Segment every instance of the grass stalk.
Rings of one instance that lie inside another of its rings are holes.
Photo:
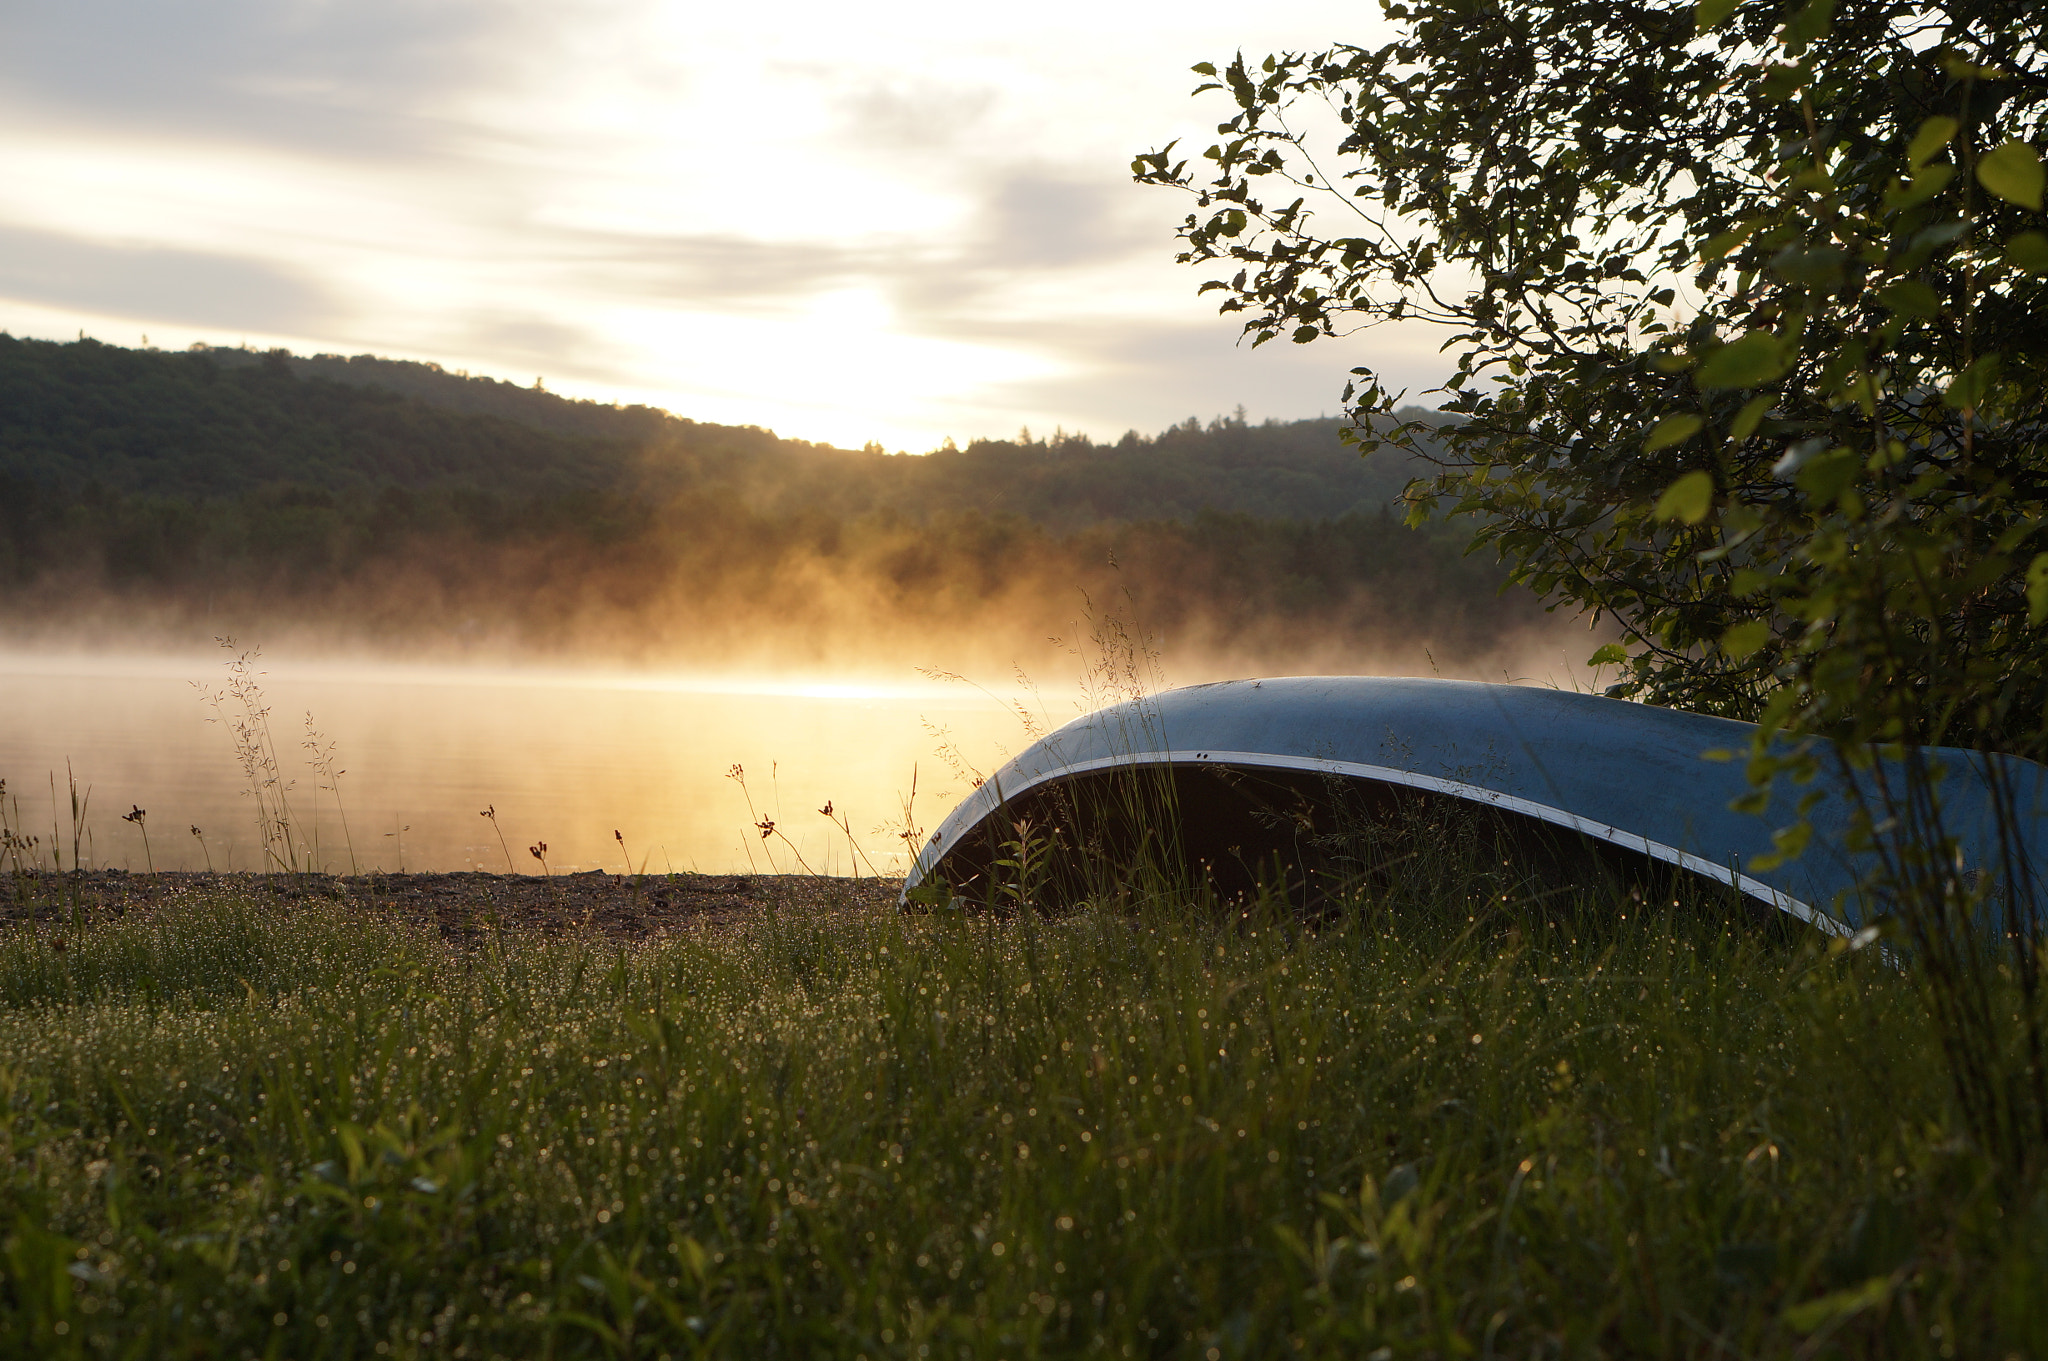
[[[147,835],[146,826],[147,813],[138,806],[131,804],[131,813],[122,815],[122,820],[134,823],[144,840],[146,863],[149,872],[154,876],[153,857]]]
[[[498,822],[494,804],[490,804],[485,810],[480,811],[479,815],[489,820],[500,842],[507,867],[507,875],[516,875],[518,871],[510,854],[509,846],[504,837],[501,827]]]
[[[349,856],[351,876],[360,873],[340,789],[340,777],[347,772],[338,768],[337,743],[324,737],[317,728],[311,711],[305,714],[305,735],[301,745],[309,752],[315,772],[324,783],[320,786],[332,794],[344,834],[345,845]]]

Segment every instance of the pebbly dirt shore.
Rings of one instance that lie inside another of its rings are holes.
[[[434,926],[449,941],[466,941],[495,930],[560,934],[593,932],[621,940],[643,940],[670,930],[727,926],[771,911],[827,912],[864,910],[894,905],[901,881],[780,875],[669,875],[623,876],[600,871],[550,877],[472,872],[349,876],[186,872],[138,873],[109,870],[72,873],[28,873],[0,878],[0,928],[83,926],[148,911],[181,899],[229,894],[274,902],[280,909],[324,900],[382,912],[398,912]]]

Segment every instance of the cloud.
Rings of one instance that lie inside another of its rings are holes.
[[[68,122],[110,129],[296,146],[330,153],[404,155],[423,151],[435,110],[446,105],[451,91],[489,79],[493,54],[515,38],[523,24],[520,8],[476,0],[346,0],[206,0],[168,5],[161,0],[29,0],[5,6],[0,29],[0,84],[13,102],[60,113]]]
[[[960,232],[939,237],[897,236],[861,241],[767,239],[726,232],[673,234],[610,232],[581,227],[553,229],[553,250],[569,264],[578,285],[617,297],[769,313],[788,310],[826,293],[853,288],[888,297],[905,329],[922,334],[985,336],[988,295],[1023,284],[1039,286],[1061,275],[1114,263],[1157,246],[1156,233],[1127,213],[1112,185],[1031,167],[991,175],[983,185],[969,187],[968,223]]]
[[[843,123],[838,136],[848,144],[871,153],[929,153],[949,150],[976,130],[997,103],[997,93],[986,88],[948,87],[925,82],[877,81],[841,93],[833,103]]]
[[[158,247],[110,245],[59,234],[0,224],[0,295],[30,302],[111,314],[272,333],[312,334],[338,318],[338,307],[318,286],[295,272],[261,260]]]
[[[972,311],[988,292],[1022,281],[1042,281],[1053,275],[1105,265],[1159,247],[1158,233],[1134,218],[1113,185],[1034,168],[1020,168],[991,176],[981,186],[969,186],[968,224],[958,233],[936,238],[905,236],[859,241],[764,239],[727,232],[665,235],[560,228],[557,239],[562,254],[579,261],[585,283],[634,296],[772,307],[846,287],[871,287],[890,296],[910,323]]]
[[[888,279],[907,267],[918,251],[912,245],[849,247],[831,243],[760,240],[727,233],[667,236],[579,232],[568,235],[568,249],[583,262],[577,268],[585,283],[622,296],[690,304],[715,304],[772,310],[848,284]]]
[[[970,230],[969,256],[983,269],[1031,271],[1089,266],[1115,260],[1155,245],[1149,230],[1123,209],[1128,186],[1072,175],[1020,169],[995,180],[983,194],[979,219]]]
[[[505,371],[513,381],[523,381],[525,372],[547,377],[548,382],[585,380],[602,384],[615,383],[632,372],[635,355],[614,338],[540,313],[465,313],[447,330],[409,338],[405,345],[425,356],[468,354],[488,355],[494,366]]]
[[[1358,21],[1331,0],[1248,21],[1241,6],[1201,0],[1163,36],[1149,18],[1078,0],[1031,12],[962,11],[937,24],[919,0],[855,7],[803,0],[768,9],[611,0],[0,0],[0,144],[16,154],[0,202],[0,295],[135,320],[152,332],[182,324],[317,349],[373,348],[573,387],[857,442],[873,429],[900,443],[1062,422],[1112,434],[1245,404],[1275,416],[1333,409],[1355,346],[1233,348],[1234,328],[1193,295],[1198,278],[1169,264],[1181,205],[1128,183],[1127,155],[1188,123],[1186,62],[1235,45],[1295,46]]]

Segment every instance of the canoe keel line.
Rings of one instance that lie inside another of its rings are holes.
[[[992,892],[1002,876],[1037,873],[1036,896],[1054,901],[1078,896],[1149,858],[1193,870],[1226,894],[1282,881],[1295,899],[1316,895],[1314,861],[1328,874],[1369,868],[1372,849],[1421,824],[1484,823],[1493,847],[1523,866],[1541,861],[1576,883],[1588,872],[1639,884],[1649,868],[1711,884],[1767,917],[1780,914],[1831,934],[1850,933],[1883,907],[1863,901],[1873,859],[1849,846],[1854,799],[1833,788],[1808,813],[1815,835],[1804,856],[1760,871],[1751,862],[1773,850],[1772,832],[1795,818],[1803,789],[1776,790],[1763,816],[1728,807],[1749,789],[1742,760],[1755,730],[1748,724],[1550,689],[1409,678],[1295,677],[1188,687],[1088,714],[1033,744],[963,800],[919,852],[905,894],[933,879],[972,899]],[[2048,772],[2030,761],[1937,749],[1943,828],[1970,864],[1996,864],[2003,844],[1985,763],[1996,759],[2019,812],[2023,860],[2048,866],[2048,838],[2037,809],[2048,807]]]

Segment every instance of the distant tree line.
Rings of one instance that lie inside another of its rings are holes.
[[[1416,466],[1401,456],[1364,461],[1342,443],[1338,419],[1249,424],[1240,416],[1185,422],[1150,438],[1133,431],[1107,446],[1075,434],[980,441],[915,457],[786,440],[758,427],[705,424],[648,408],[579,401],[415,362],[227,350],[170,353],[119,348],[88,340],[61,344],[0,336],[0,476],[69,499],[96,485],[106,491],[203,500],[290,482],[337,492],[385,487],[463,488],[511,498],[584,489],[646,497],[718,488],[771,513],[818,507],[853,515],[887,506],[914,516],[972,509],[1013,514],[1058,528],[1107,520],[1181,519],[1205,508],[1300,520],[1375,508],[1397,497]]]

